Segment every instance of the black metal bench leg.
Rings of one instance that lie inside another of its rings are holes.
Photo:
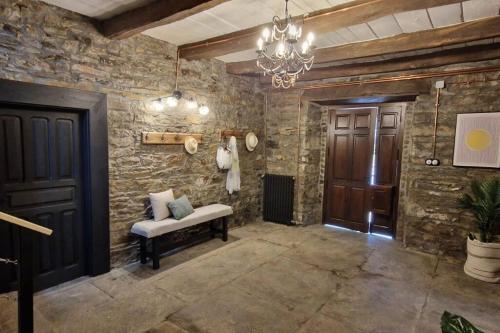
[[[211,221],[209,225],[210,231],[210,235],[213,240],[216,237],[217,233],[217,229],[216,227],[218,220],[213,220],[215,221]]]
[[[140,237],[140,260],[141,264],[145,264],[147,261],[147,238],[143,237]]]
[[[157,270],[160,266],[159,261],[159,242],[158,237],[154,237],[156,238],[152,238],[152,255],[153,265],[153,269]]]
[[[225,243],[228,239],[228,222],[227,217],[223,217],[222,220],[222,239]]]

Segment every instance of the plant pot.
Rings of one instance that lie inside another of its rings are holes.
[[[497,236],[493,243],[484,243],[477,240],[471,240],[467,237],[467,250],[468,256],[464,268],[466,274],[472,277],[486,282],[495,283],[500,283],[500,240]]]

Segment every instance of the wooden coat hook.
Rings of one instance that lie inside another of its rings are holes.
[[[179,133],[157,132],[142,132],[142,144],[163,144],[170,145],[179,144],[183,144],[187,137],[193,137],[197,140],[199,144],[202,143],[203,135],[201,134]]]

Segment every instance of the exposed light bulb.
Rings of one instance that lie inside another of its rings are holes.
[[[302,45],[302,53],[305,54],[308,52],[309,48],[309,43],[308,41],[304,41]]]
[[[198,103],[193,99],[191,98],[187,103],[187,107],[190,109],[194,109],[198,107]]]
[[[295,39],[297,34],[297,29],[295,25],[291,24],[289,27],[289,38],[291,39]]]
[[[157,111],[162,111],[164,109],[164,105],[161,100],[157,99],[159,100],[154,100],[151,104],[154,110]]]
[[[279,43],[277,47],[276,54],[276,55],[280,57],[284,55],[285,53],[285,45],[283,43]]]
[[[169,107],[176,107],[178,104],[178,99],[173,96],[168,96],[165,100],[166,105]]]
[[[270,31],[267,27],[265,28],[264,29],[262,33],[263,39],[264,37],[265,42],[268,42],[270,35]]]
[[[209,112],[209,107],[205,105],[201,105],[199,108],[199,113],[204,116],[208,114]]]
[[[314,34],[311,32],[309,32],[307,36],[307,41],[308,41],[311,46],[314,40]]]
[[[263,50],[263,46],[264,42],[262,38],[259,38],[257,43],[258,45],[258,49],[259,51]]]

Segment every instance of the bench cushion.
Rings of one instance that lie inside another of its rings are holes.
[[[225,216],[231,215],[233,212],[232,207],[220,204],[212,204],[204,207],[196,208],[193,213],[180,220],[176,220],[172,218],[168,218],[158,221],[149,220],[135,223],[131,230],[132,233],[149,238],[151,238],[191,226],[206,222]]]

